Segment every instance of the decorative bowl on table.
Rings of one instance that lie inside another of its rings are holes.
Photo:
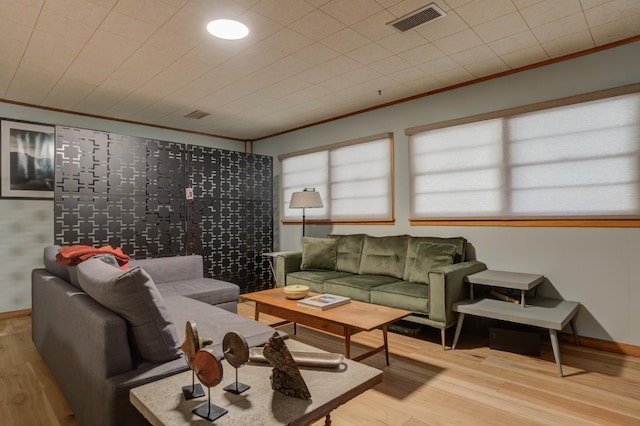
[[[291,299],[295,300],[304,298],[309,292],[309,287],[304,285],[291,285],[283,287],[283,291],[287,299]]]

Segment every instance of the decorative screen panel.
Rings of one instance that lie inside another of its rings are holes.
[[[272,158],[238,152],[57,126],[54,242],[61,245],[83,244],[97,246],[109,245],[122,248],[124,252],[136,258],[197,254],[203,255],[205,276],[236,283],[245,292],[268,288],[271,278],[268,261],[261,253],[272,251],[273,242],[272,219]],[[194,200],[186,200],[185,190],[193,187]]]

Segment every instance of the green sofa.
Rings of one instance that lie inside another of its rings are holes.
[[[457,316],[451,309],[453,303],[465,298],[464,277],[486,269],[485,263],[474,260],[465,260],[467,240],[463,238],[415,237],[407,235],[376,237],[363,234],[330,235],[326,238],[303,238],[303,251],[282,253],[276,259],[276,280],[279,286],[300,284],[308,286],[312,292],[333,294],[350,297],[355,300],[413,311],[405,320],[441,329],[442,348],[445,349],[445,330],[456,324]]]

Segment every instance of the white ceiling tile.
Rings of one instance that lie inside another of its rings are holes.
[[[454,69],[460,68],[460,65],[458,64],[449,57],[445,55],[445,57],[440,58],[418,65],[418,69],[419,68],[429,75],[434,75]]]
[[[331,0],[304,0],[308,3],[317,8],[318,8],[329,2]]]
[[[178,105],[168,102],[158,101],[141,110],[132,116],[131,119],[135,121],[145,122],[154,121],[160,121],[164,117],[173,113],[178,109]]]
[[[502,39],[520,33],[529,29],[526,23],[518,11],[500,17],[488,22],[476,26],[472,29],[483,39],[483,41],[488,43],[497,40]]]
[[[200,42],[190,37],[188,37],[161,29],[153,34],[143,45],[160,50],[164,50],[166,56],[176,59],[185,54],[198,45]]]
[[[602,5],[606,3],[613,2],[613,0],[581,0],[582,9],[586,11],[585,12],[589,9]]]
[[[501,56],[501,59],[512,68],[517,68],[551,59],[544,49],[539,45],[537,44],[529,47],[516,50]]]
[[[377,44],[373,43],[370,43],[366,45],[348,52],[347,56],[365,65],[369,64],[376,61],[392,56],[392,53]]]
[[[530,7],[536,4],[543,2],[547,0],[512,0],[515,6],[520,10]]]
[[[585,11],[585,16],[590,26],[597,26],[623,19],[640,13],[640,1],[634,0],[611,0],[606,3],[595,6]],[[637,23],[640,27],[640,22]]]
[[[246,39],[230,41],[225,43],[230,51],[238,51],[246,47],[245,45],[253,45],[265,39],[283,28],[283,26],[277,22],[251,10],[248,10],[237,18],[244,23],[249,29],[249,34]],[[224,41],[216,38],[208,34],[208,31],[206,34],[209,39]],[[206,30],[206,27],[203,27],[203,34]]]
[[[49,34],[55,34],[75,41],[84,43],[90,38],[95,30],[95,26],[85,22],[75,16],[71,16],[54,13],[42,13],[38,20],[37,26],[37,30],[45,32]]]
[[[445,72],[433,75],[433,77],[440,81],[440,82],[446,86],[454,85],[460,83],[473,80],[475,77],[468,71],[462,67],[458,67]]]
[[[63,35],[46,33],[37,29],[33,34],[22,59],[23,66],[35,69],[37,69],[46,63],[46,69],[43,71],[50,76],[56,76],[58,79],[72,63],[84,46],[81,41],[71,40],[66,39]]]
[[[349,28],[346,28],[322,40],[321,43],[326,46],[341,53],[345,53],[369,43],[368,39],[357,32]]]
[[[379,44],[394,54],[398,54],[429,43],[425,38],[415,31],[408,31],[403,33],[398,32],[377,41]]]
[[[323,81],[325,81],[336,76],[336,73],[320,67],[312,67],[307,69],[295,76],[296,80],[300,79],[301,80],[307,83],[305,87],[317,84]]]
[[[0,13],[1,19],[22,25],[26,28],[32,28],[39,16],[43,2],[43,0],[2,0],[0,3]]]
[[[118,34],[130,39],[137,40],[142,42],[147,40],[156,30],[156,27],[148,23],[114,11],[112,11],[101,24],[100,28],[113,33]]]
[[[521,9],[521,13],[528,25],[532,28],[537,27],[574,14],[583,12],[579,0],[544,0],[544,1],[536,3],[532,6]]]
[[[369,67],[383,75],[397,72],[411,67],[412,65],[398,56],[393,56],[371,64],[370,63]]]
[[[414,94],[419,94],[434,90],[440,87],[441,83],[438,80],[431,76],[425,76],[415,80],[406,82],[404,84],[409,87],[414,89]]]
[[[129,119],[133,115],[159,100],[160,98],[146,94],[141,96],[128,96],[123,99],[105,111],[105,114],[109,116],[125,119]]]
[[[416,65],[430,61],[444,56],[444,53],[432,44],[430,43],[423,45],[402,53],[399,56],[411,64]]]
[[[556,39],[568,35],[580,32],[588,31],[587,23],[583,14],[579,13],[577,14],[568,16],[532,29],[533,32],[537,39],[542,43],[555,40]]]
[[[320,86],[326,88],[332,92],[342,91],[343,90],[354,85],[355,83],[349,79],[342,76],[338,76],[333,78],[332,78],[321,83],[320,82]]]
[[[393,27],[386,25],[397,18],[387,10],[383,10],[352,25],[352,28],[368,38],[369,40],[376,41],[387,36],[394,34],[397,32]]]
[[[591,27],[591,33],[597,46],[628,38],[638,35],[638,30],[640,23],[640,13],[638,14],[625,16],[624,18],[611,22]]]
[[[362,65],[355,61],[343,55],[342,55],[319,65],[320,68],[328,71],[333,73],[337,75],[343,74],[354,70],[360,68]]]
[[[475,0],[443,0],[449,7],[453,8],[457,8],[466,4],[473,2]]]
[[[327,47],[319,43],[316,42],[311,45],[305,47],[291,55],[310,64],[315,65],[325,62],[336,57],[341,54],[334,50]]]
[[[478,61],[464,66],[466,70],[467,70],[476,77],[481,77],[490,75],[506,71],[510,69],[508,65],[499,58],[494,57],[487,59]]]
[[[293,53],[313,44],[313,40],[288,28],[284,28],[265,39],[260,45],[270,50],[287,54]]]
[[[518,34],[513,35],[500,40],[497,40],[488,44],[497,55],[505,55],[535,46],[539,46],[538,40],[535,37],[531,31],[527,30]]]
[[[123,99],[126,94],[114,89],[98,87],[74,107],[74,111],[85,112],[90,114],[103,115],[105,111],[118,102]]]
[[[5,98],[7,90],[11,81],[12,80],[20,62],[21,56],[17,55],[10,55],[0,55],[0,98]]]
[[[389,77],[393,79],[397,82],[402,84],[424,78],[426,75],[422,70],[416,67],[412,67],[388,74]]]
[[[345,28],[344,24],[326,14],[319,10],[315,10],[289,25],[288,27],[305,36],[310,38],[315,41],[318,41]]]
[[[456,8],[457,13],[469,26],[475,26],[495,19],[501,16],[509,14],[517,11],[511,0],[483,0],[481,1],[475,1]]]
[[[127,15],[135,19],[154,25],[163,25],[178,9],[178,7],[153,0],[119,0],[112,10],[119,13]]]
[[[95,3],[88,2],[84,0],[58,0],[56,1],[45,1],[42,13],[43,15],[50,14],[56,14],[70,22],[78,22],[83,26],[87,26],[96,27],[102,22],[110,11],[110,7]]]
[[[450,56],[454,61],[463,66],[464,66],[478,62],[496,58],[495,54],[489,47],[485,45],[481,45],[474,48],[459,52]]]
[[[326,13],[346,25],[351,25],[384,9],[374,0],[332,0],[321,7],[321,9]]]
[[[542,43],[542,46],[551,57],[557,57],[569,54],[570,53],[592,48],[595,46],[589,31],[583,31],[585,32],[571,34],[548,42]]]
[[[370,89],[370,93],[373,95],[379,90],[383,90],[390,87],[396,86],[398,83],[394,80],[389,77],[384,76],[363,83],[359,86]]]
[[[77,81],[67,79],[63,79],[58,81],[42,102],[41,105],[67,110],[71,110],[87,96],[95,90],[96,86],[82,83]]]
[[[32,69],[28,69],[21,65],[18,68],[6,92],[6,97],[13,100],[30,104],[39,105],[44,98],[54,86],[58,79],[58,75],[52,75],[32,72]]]
[[[25,31],[25,28],[20,24],[14,23],[10,21],[5,21],[0,18],[0,47],[1,45],[3,55],[16,55],[21,56],[26,48],[32,33],[31,30]]]
[[[111,75],[102,84],[103,87],[113,87],[120,88],[124,90],[133,91],[147,82],[174,62],[173,58],[166,56],[163,51],[149,46],[145,46],[137,51]]]
[[[451,35],[461,32],[470,28],[468,24],[458,16],[455,12],[451,11],[452,12],[447,12],[447,16],[427,23],[416,28],[415,30],[429,41],[438,40]]]
[[[397,18],[403,17],[420,9],[426,6],[432,2],[429,0],[405,0],[388,7],[388,10]],[[445,3],[435,0],[436,4],[444,10],[447,11],[449,6]]]
[[[261,0],[251,9],[254,11],[285,26],[299,19],[305,15],[313,11],[314,7],[308,3],[298,0]]]
[[[460,32],[435,41],[432,43],[445,53],[450,55],[471,48],[479,46],[483,44],[482,40],[471,30],[467,30]]]
[[[344,74],[343,76],[354,82],[359,84],[379,78],[381,75],[380,73],[368,67],[362,67]]]
[[[395,5],[395,4],[399,3],[404,0],[376,0],[378,4],[379,4],[385,8],[388,8]]]

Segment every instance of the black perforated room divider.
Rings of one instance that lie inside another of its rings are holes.
[[[204,255],[205,275],[238,284],[243,292],[260,290],[268,287],[270,280],[269,261],[261,254],[272,250],[273,242],[272,215],[272,157],[82,129],[56,126],[54,241],[60,245],[78,244],[120,247],[133,258],[140,258],[195,254]],[[185,188],[193,188],[194,200],[186,200]]]

